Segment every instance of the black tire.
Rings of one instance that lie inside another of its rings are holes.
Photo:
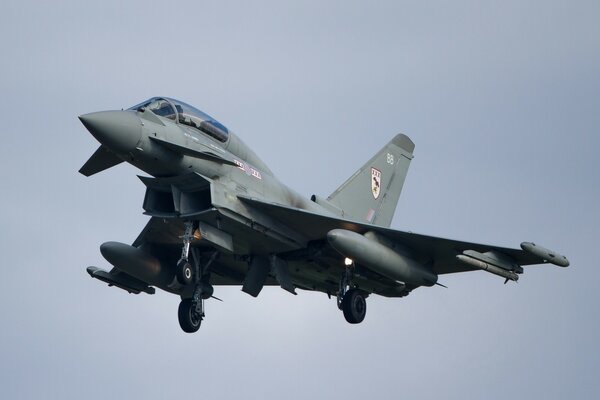
[[[359,290],[355,289],[350,289],[345,295],[342,301],[342,307],[344,316],[347,322],[353,324],[357,324],[363,321],[365,317],[366,313],[366,298],[364,294]]]
[[[176,276],[178,282],[183,285],[187,285],[193,282],[193,269],[190,263],[184,260],[180,260],[177,265]]]
[[[200,327],[202,319],[202,315],[199,315],[196,311],[196,307],[195,302],[191,299],[185,299],[180,302],[178,310],[178,318],[180,326],[183,331],[187,333],[193,333],[197,331]]]

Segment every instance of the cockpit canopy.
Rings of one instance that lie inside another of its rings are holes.
[[[181,101],[165,97],[155,97],[129,108],[129,110],[146,111],[150,111],[158,116],[170,119],[180,124],[186,125],[196,129],[204,133],[221,142],[227,142],[229,135],[228,129],[218,121],[201,111]]]

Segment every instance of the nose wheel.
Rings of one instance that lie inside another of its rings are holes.
[[[180,326],[185,333],[194,333],[198,330],[205,315],[204,300],[214,296],[212,296],[214,289],[209,283],[202,282],[198,282],[195,287],[193,294],[191,298],[184,298],[180,303],[178,310],[178,318]]]
[[[178,318],[180,326],[183,331],[187,333],[192,333],[196,332],[200,328],[202,320],[204,316],[203,305],[203,301],[197,302],[193,299],[183,299],[179,305],[178,312]]]

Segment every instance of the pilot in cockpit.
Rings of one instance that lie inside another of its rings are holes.
[[[157,100],[148,105],[148,109],[157,115],[174,120],[175,120],[175,111],[170,103],[164,100]]]

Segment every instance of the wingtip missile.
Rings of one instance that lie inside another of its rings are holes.
[[[567,258],[563,255],[558,254],[558,253],[535,244],[531,242],[523,242],[520,246],[523,250],[535,256],[540,258],[545,261],[561,267],[568,267],[570,264]]]

